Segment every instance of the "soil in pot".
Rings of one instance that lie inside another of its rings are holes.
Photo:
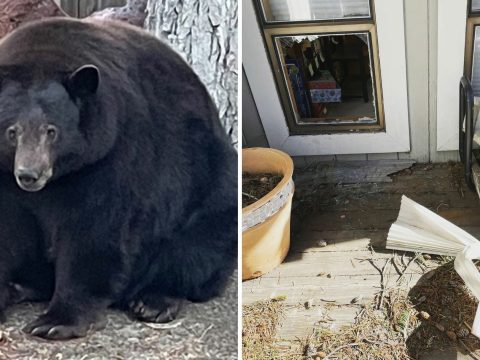
[[[281,181],[283,177],[281,174],[267,173],[255,173],[243,172],[242,177],[242,208],[243,208],[252,204],[267,194],[276,187],[277,184]]]

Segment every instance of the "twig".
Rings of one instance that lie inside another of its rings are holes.
[[[396,255],[394,252],[394,257],[392,259],[392,263],[399,276],[403,275],[402,274],[402,272],[399,268],[397,263],[395,259],[396,259]]]
[[[405,253],[402,253],[401,260],[402,263],[405,268],[407,265],[405,262],[405,258],[404,260],[405,256]]]
[[[422,253],[416,253],[415,259],[418,265],[422,270],[424,272],[428,267],[425,262],[425,260]]]
[[[215,326],[212,324],[210,324],[204,331],[199,338],[200,342],[202,340],[209,330],[210,330]]]
[[[325,357],[324,356],[323,360],[327,360],[328,359],[335,353],[340,350],[344,348],[356,346],[357,346],[361,345],[357,343],[351,343],[349,344],[340,346],[335,349],[331,352]]]
[[[360,317],[362,316],[365,311],[365,308],[361,308],[363,309],[355,316],[355,320]]]
[[[243,192],[242,191],[242,195],[243,195],[255,200],[258,200],[258,198],[250,194]]]
[[[472,331],[472,329],[470,325],[465,321],[463,321],[463,324],[468,328],[471,333]]]
[[[415,262],[420,255],[421,257],[421,253],[418,253],[415,257],[411,259],[405,267],[400,276],[397,280],[396,282],[398,283],[403,277],[405,274],[407,270],[413,262]]]
[[[387,260],[381,271],[381,290],[379,303],[377,309],[378,310],[382,308],[385,290],[386,290],[385,277],[385,271],[388,264],[390,263],[391,259],[387,259]]]

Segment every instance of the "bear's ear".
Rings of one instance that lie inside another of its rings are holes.
[[[76,98],[90,95],[94,94],[97,90],[100,80],[100,76],[99,69],[94,65],[88,64],[90,65],[83,65],[68,76],[66,85],[67,89],[72,96]]]

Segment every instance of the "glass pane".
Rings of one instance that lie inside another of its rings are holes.
[[[370,9],[369,0],[260,0],[261,2],[265,18],[269,22],[307,21],[314,20],[331,20],[361,18],[370,18]]]
[[[376,105],[372,69],[370,38],[368,31],[356,33],[326,34],[275,37],[275,43],[280,60],[289,101],[295,115],[295,119],[298,124],[324,124],[333,125],[356,124],[377,124]]]
[[[472,0],[471,7],[471,11],[480,11],[480,0]]]

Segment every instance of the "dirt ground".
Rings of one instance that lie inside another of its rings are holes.
[[[131,320],[123,313],[111,310],[107,314],[108,323],[104,330],[94,332],[85,338],[58,342],[50,342],[25,335],[20,329],[45,309],[46,304],[22,304],[7,310],[7,321],[0,326],[1,337],[0,344],[0,359],[67,360],[133,359],[137,360],[146,359],[237,359],[237,273],[232,276],[229,286],[221,297],[202,304],[188,304],[182,311],[178,319],[169,324],[147,324]]]

